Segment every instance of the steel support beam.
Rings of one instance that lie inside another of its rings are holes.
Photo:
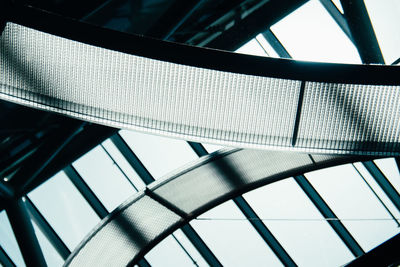
[[[272,0],[265,3],[265,4],[233,26],[219,35],[204,46],[231,51],[233,51],[240,47],[261,32],[263,32],[275,23],[308,1],[306,0]]]
[[[16,266],[11,259],[3,249],[0,245],[0,264],[5,267],[12,267]]]
[[[114,134],[110,139],[119,150],[128,162],[136,172],[142,179],[146,185],[150,184],[155,180],[146,168],[140,161],[134,153],[123,139],[119,134]],[[210,266],[222,266],[219,261],[201,238],[189,224],[185,224],[181,229],[194,246],[199,252],[205,260]]]
[[[90,124],[85,126],[84,130],[75,136],[67,146],[63,150],[58,153],[49,165],[45,168],[43,170],[33,182],[21,193],[25,194],[33,189],[45,181],[50,177],[54,176],[56,173],[64,168],[97,145],[117,132],[117,129],[95,124]]]
[[[165,13],[157,22],[147,33],[147,35],[157,38],[168,40],[187,20],[204,2],[204,0],[175,0]]]
[[[338,235],[356,258],[364,254],[364,252],[360,245],[359,245],[351,234],[337,218],[334,213],[327,204],[313,187],[309,181],[307,180],[305,176],[301,175],[299,176],[295,176],[294,178],[297,183],[300,187],[305,193],[322,215],[326,219],[330,219],[327,221],[333,229]]]
[[[144,166],[138,158],[129,147],[125,141],[119,134],[116,134],[110,137],[110,138],[114,145],[118,148],[121,153],[136,172],[147,186],[149,184],[154,181],[154,179],[147,169]]]
[[[255,229],[261,237],[285,266],[296,266],[296,264],[290,256],[284,249],[278,241],[269,230],[254,211],[243,197],[240,196],[233,199],[235,203],[249,221],[250,223]],[[192,142],[188,142],[188,143],[194,151],[199,157],[207,155],[208,153],[204,147],[199,143]]]
[[[144,259],[138,260],[140,261],[136,264],[140,267],[151,267],[151,266],[148,262],[148,261],[143,258]]]
[[[271,232],[266,226],[259,218],[258,216],[243,197],[237,197],[233,199],[233,200],[255,229],[262,238],[285,266],[297,266],[294,261]]]
[[[364,182],[368,187],[373,194],[374,194],[377,199],[389,214],[393,219],[397,225],[397,227],[400,227],[400,224],[398,220],[395,216],[390,210],[389,208],[375,191],[368,182],[362,174],[353,163],[352,165],[353,167],[356,172],[357,172]]]
[[[103,24],[105,23],[104,18],[108,18],[110,11],[111,10],[115,9],[117,5],[121,4],[122,0],[107,0],[93,10],[91,11],[83,17],[80,19],[83,21],[96,24]]]
[[[400,157],[395,157],[395,160],[398,172],[400,173]]]
[[[48,137],[48,142],[46,142],[40,147],[35,152],[18,171],[13,177],[10,182],[17,190],[17,197],[23,195],[23,193],[30,184],[34,182],[43,169],[48,166],[57,155],[74,137],[77,134],[83,130],[84,123],[76,121],[71,121],[71,123],[67,123],[60,128],[53,132],[51,136]]]
[[[192,227],[190,224],[185,224],[181,229],[182,231],[202,256],[207,263],[211,266],[222,266],[222,265],[213,253],[208,247],[202,239]]]
[[[25,204],[22,198],[10,201],[9,202],[6,208],[6,212],[7,214],[16,239],[25,263],[28,266],[47,266],[42,252],[37,238],[35,234],[33,226]]]
[[[62,257],[64,261],[67,259],[71,252],[65,244],[54,230],[40,212],[31,201],[29,198],[26,198],[25,204],[28,211],[30,215],[47,239],[57,251],[60,256]]]
[[[373,161],[368,161],[366,162],[362,162],[363,165],[368,171],[382,189],[386,194],[399,211],[400,211],[400,196],[399,194],[393,186],[387,179],[385,176],[376,165]]]
[[[321,3],[327,11],[339,26],[342,30],[352,42],[354,42],[353,39],[349,26],[346,19],[331,0],[320,0]]]
[[[346,19],[351,32],[351,35],[358,50],[361,58],[364,63],[371,64],[371,63],[384,64],[384,60],[377,40],[367,11],[363,0],[340,0],[342,7],[344,11],[344,16]]]
[[[93,209],[96,213],[101,219],[105,218],[108,214],[108,211],[97,197],[85,182],[78,172],[70,165],[65,168],[64,167],[64,171],[71,181]]]
[[[9,184],[2,180],[0,180],[0,199],[9,199],[13,197],[14,195],[14,190]],[[2,178],[1,176],[0,178]]]
[[[268,29],[262,33],[263,36],[276,52],[280,58],[291,58],[290,54],[288,52],[275,35],[272,31]]]

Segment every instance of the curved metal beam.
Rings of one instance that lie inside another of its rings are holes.
[[[399,66],[335,64],[304,62],[282,59],[249,56],[161,41],[108,30],[52,14],[27,6],[15,4],[8,9],[6,14],[9,21],[0,42],[1,73],[0,78],[0,98],[37,108],[54,111],[77,118],[119,128],[126,128],[202,142],[216,143],[237,147],[295,150],[304,152],[398,156],[400,152],[399,120],[400,90]]]
[[[201,158],[189,167],[178,171],[167,178],[149,185],[145,191],[137,194],[118,208],[101,222],[82,242],[66,261],[66,266],[97,265],[105,265],[112,261],[113,265],[133,265],[161,240],[186,223],[208,210],[226,201],[258,187],[289,177],[322,168],[356,161],[370,159],[365,157],[331,156],[310,156],[306,154],[244,150],[229,150]],[[222,168],[227,164],[234,164],[241,176],[234,179],[221,174],[218,168]],[[173,211],[168,207],[175,207],[179,209],[178,214]],[[118,260],[114,257],[118,252]]]

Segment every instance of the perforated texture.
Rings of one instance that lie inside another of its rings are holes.
[[[69,40],[12,23],[8,23],[0,40],[0,98],[37,108],[57,112],[77,118],[115,127],[132,129],[191,140],[237,147],[268,148],[322,153],[378,155],[399,155],[400,123],[400,86],[361,85],[305,82],[303,101],[299,101],[301,81],[241,74],[176,64],[123,53]]]

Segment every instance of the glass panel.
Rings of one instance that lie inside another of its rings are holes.
[[[259,42],[256,38],[254,38],[235,51],[237,53],[252,55],[259,56],[268,56],[266,52]]]
[[[124,173],[125,173],[136,188],[137,190],[141,190],[145,188],[146,186],[142,179],[140,177],[131,166],[125,158],[118,149],[112,142],[112,141],[108,139],[104,143],[103,141],[103,145],[118,164]]]
[[[369,0],[364,0],[365,4],[372,24],[383,55],[386,62],[386,64],[391,64],[400,57],[400,50],[399,52],[400,42],[399,19],[400,15],[400,1],[396,0],[387,0],[383,1]]]
[[[292,177],[260,188],[252,191],[243,196],[249,203],[268,228],[296,263],[301,266],[338,266],[350,261],[353,257],[351,253],[319,212],[311,201],[294,180]]]
[[[262,34],[258,34],[256,37],[256,38],[261,46],[263,47],[269,57],[274,57],[279,58],[279,56],[274,49],[264,37]]]
[[[192,260],[179,245],[172,235],[170,235],[161,242],[156,246],[147,254],[146,253],[145,259],[153,266],[196,266]],[[202,266],[207,266],[207,264],[203,265]]]
[[[367,182],[378,196],[393,215],[396,218],[400,218],[400,213],[386,194],[375,180],[366,168],[360,163],[355,163],[354,165],[360,173],[362,176]]]
[[[32,201],[46,219],[62,239],[71,251],[100,220],[97,215],[78,191],[65,174],[64,172],[60,172],[45,183],[38,187],[30,193],[28,195]]]
[[[12,229],[6,213],[5,211],[1,211],[0,214],[0,244],[1,246],[14,263],[18,266],[25,266],[25,264],[20,251]]]
[[[365,251],[372,249],[394,235],[400,230],[385,209],[359,175],[351,164],[339,166],[316,171],[305,175],[331,208],[338,218],[343,219],[343,223]]]
[[[195,153],[185,141],[178,140],[154,135],[144,134],[136,132],[124,130],[121,130],[120,133],[123,138],[153,176],[156,180],[157,179],[189,162],[198,158],[198,157]]]
[[[389,158],[385,159],[382,159],[374,160],[375,163],[382,172],[391,183],[396,190],[400,193],[400,179],[399,168],[396,163],[394,158]]]
[[[354,63],[359,63],[361,62],[357,51],[355,47],[318,0],[311,0],[283,19],[270,28],[284,46],[289,53],[294,59],[327,62]]]
[[[208,246],[224,266],[281,266],[282,264],[265,242],[261,238],[255,230],[232,201],[228,201],[205,213],[195,220],[190,223]]]
[[[181,244],[194,260],[197,264],[199,266],[209,266],[201,255],[186,236],[181,230],[178,230],[174,232],[174,235]]]
[[[35,233],[44,256],[46,262],[48,266],[61,266],[64,264],[64,260],[62,258],[51,244],[47,239],[39,228],[33,220],[30,221],[32,222],[34,229]]]
[[[136,191],[129,181],[117,167],[101,146],[97,146],[79,159],[73,163],[73,165],[109,212],[113,210],[133,194],[136,192]]]

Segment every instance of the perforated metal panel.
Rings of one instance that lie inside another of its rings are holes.
[[[303,94],[301,81],[228,72],[184,65],[127,54],[74,41],[32,29],[9,22],[0,40],[0,98],[33,107],[57,112],[81,119],[116,127],[133,129],[192,140],[238,147],[269,148],[324,153],[379,155],[399,155],[400,126],[400,86],[390,85],[381,86],[311,82],[305,81]],[[335,65],[336,70],[341,65]]]
[[[78,247],[71,255],[65,264],[69,266],[125,266],[133,260],[136,261],[161,240],[180,226],[182,222],[186,222],[221,203],[250,190],[272,182],[305,172],[328,166],[359,160],[363,158],[336,156],[321,158],[313,163],[309,155],[296,153],[241,150],[234,150],[221,153],[215,153],[202,158],[186,168],[178,171],[170,177],[159,180],[149,186],[145,192],[140,192],[103,220],[96,228]]]

